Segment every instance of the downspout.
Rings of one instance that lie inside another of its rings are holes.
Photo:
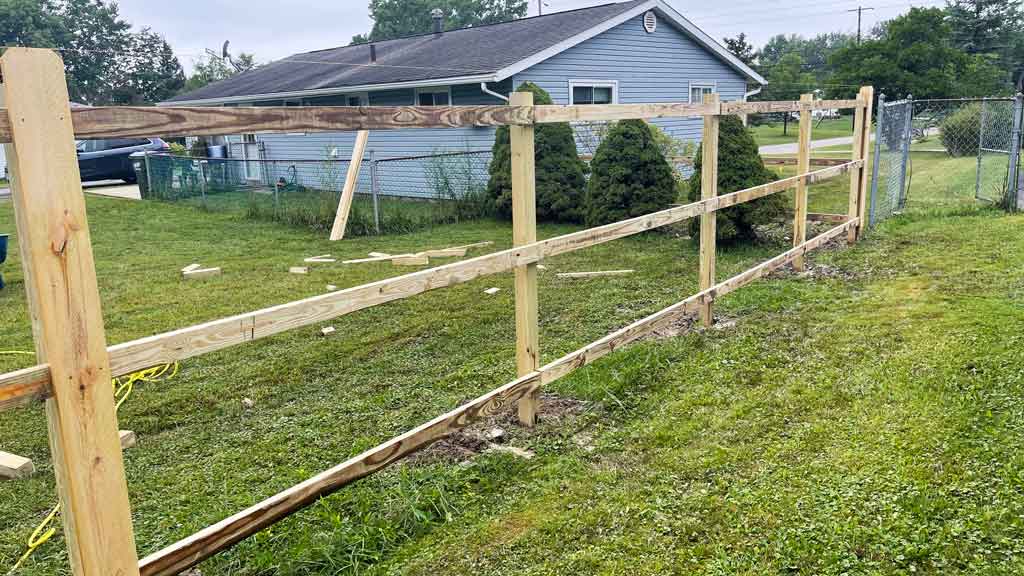
[[[755,89],[744,93],[743,101],[746,102],[748,101],[749,97],[759,94],[763,89],[763,85],[757,85],[759,86]],[[744,126],[748,126],[748,114],[742,114],[742,122]]]
[[[495,97],[508,103],[509,98],[499,93],[495,92],[491,90],[487,87],[487,82],[483,81],[480,85],[482,92]]]

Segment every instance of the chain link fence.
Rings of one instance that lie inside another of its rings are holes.
[[[215,158],[200,158],[153,153],[145,158],[147,176],[140,186],[143,198],[190,204],[206,210],[238,213],[249,217],[328,231],[333,223],[350,164],[348,159],[298,160]],[[444,153],[425,156],[376,159],[373,152],[363,160],[349,217],[347,235],[402,233],[489,215],[493,205],[486,196],[491,151]]]
[[[960,204],[977,201],[1011,210],[1024,209],[1024,179],[1021,170],[1021,126],[1024,119],[1024,98],[943,99],[886,101],[884,95],[879,98],[872,185],[870,204],[870,225],[874,224],[904,210],[908,201],[927,193],[929,202],[940,204]]]

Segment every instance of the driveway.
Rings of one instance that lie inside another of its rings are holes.
[[[762,155],[773,155],[798,154],[798,142],[784,144],[768,145],[759,147],[759,153]],[[816,140],[812,140],[811,145],[811,149],[852,144],[853,140],[852,136],[840,137]]]

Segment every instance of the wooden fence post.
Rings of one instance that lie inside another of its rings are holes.
[[[794,214],[793,247],[798,246],[806,241],[806,229],[808,206],[808,200],[806,176],[801,176],[798,181],[795,195]],[[810,171],[812,116],[810,110],[801,110],[800,115],[798,153],[797,171],[798,175],[803,175]],[[803,256],[799,256],[793,261],[794,269],[800,272],[804,271],[805,265]],[[813,101],[813,94],[803,94],[800,99],[800,103],[809,103]]]
[[[862,87],[858,94],[858,105],[855,110],[851,159],[854,161],[863,160],[865,148],[864,143],[864,117],[867,105],[864,99],[865,88]],[[866,169],[865,165],[850,171],[850,181],[848,215],[851,219],[858,217],[860,209],[860,192],[861,172]],[[857,229],[852,227],[848,232],[847,242],[851,243],[855,242],[857,237]]]
[[[513,208],[513,240],[515,247],[536,242],[535,161],[534,125],[510,126],[512,192]],[[539,363],[538,296],[536,263],[515,267],[516,362],[518,375],[522,376],[537,370]],[[518,404],[519,421],[526,426],[535,425],[540,391],[535,391],[521,398]],[[533,106],[533,94],[528,92],[513,92],[509,103],[513,106]]]
[[[717,194],[719,123],[719,115],[705,115],[703,121],[701,187],[701,199],[714,198]],[[699,254],[700,264],[699,273],[700,291],[706,290],[715,284],[717,212],[702,214],[700,224],[700,245]],[[713,304],[709,301],[701,306],[700,315],[704,326],[709,327],[713,324]],[[719,105],[718,94],[705,95],[705,103]]]
[[[872,122],[874,95],[874,86],[865,86],[860,89],[865,100],[863,134],[861,138],[863,150],[861,156],[865,163],[860,173],[860,180],[858,188],[858,211],[857,215],[860,220],[856,228],[856,237],[860,239],[867,227],[867,220],[868,192],[869,188],[868,175],[872,173],[869,169],[870,151],[872,147],[870,141],[872,130]]]
[[[71,567],[75,575],[103,576],[139,574],[128,495],[114,404],[110,369],[84,198],[78,168],[63,61],[53,51],[10,47],[0,58],[5,101],[12,124],[13,145],[6,146],[13,200],[38,362],[49,363],[53,396],[46,402],[49,436]]]

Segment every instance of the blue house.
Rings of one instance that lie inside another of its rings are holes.
[[[433,19],[434,33],[297,54],[179,96],[160,105],[219,106],[430,106],[502,104],[517,85],[530,80],[550,93],[556,104],[584,104],[675,102],[700,102],[708,93],[717,93],[723,101],[744,100],[766,81],[662,0],[634,0],[469,28],[445,31],[440,10],[423,16]],[[351,155],[354,133],[314,133],[306,134],[225,134],[232,156],[246,159],[245,178],[268,183],[284,176],[281,171],[287,167],[292,178],[313,179],[296,160],[348,159]],[[454,151],[489,151],[495,138],[492,126],[454,129],[416,129],[370,132],[368,148],[376,159],[419,157]],[[400,186],[390,185],[382,192],[407,196],[433,196],[424,161],[394,162],[402,170]],[[677,139],[698,142],[702,131],[700,119],[658,119],[659,126]],[[576,132],[584,154],[591,145],[592,131],[581,125]],[[369,178],[361,173],[359,192],[369,191]]]

